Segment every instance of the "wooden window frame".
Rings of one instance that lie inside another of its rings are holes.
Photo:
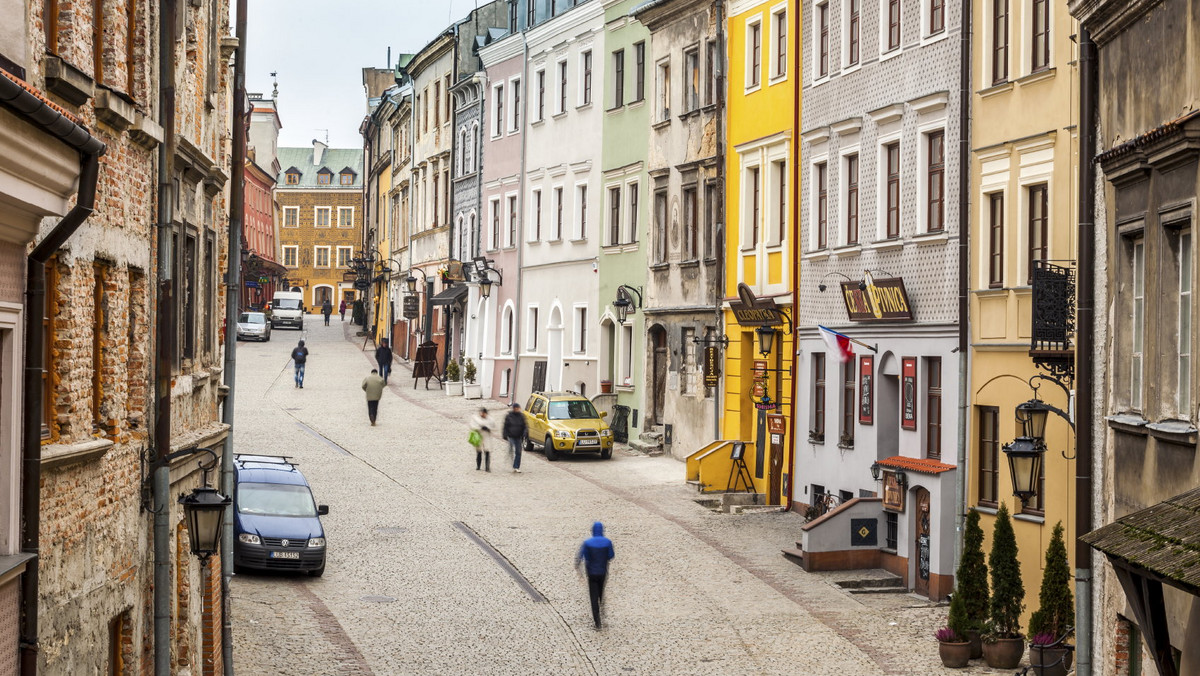
[[[934,35],[944,32],[945,28],[945,0],[930,0],[929,11],[929,35]]]
[[[814,353],[813,358],[814,381],[813,402],[813,413],[812,428],[810,432],[810,440],[823,441],[825,433],[826,363],[826,353]]]
[[[624,82],[625,76],[624,55],[625,57],[624,49],[613,50],[614,76],[613,107],[618,108],[624,105]]]
[[[997,508],[999,501],[999,467],[1000,457],[999,408],[992,406],[977,406],[979,418],[977,439],[979,451],[978,487],[977,504],[984,507]]]
[[[849,9],[848,44],[848,52],[847,61],[849,66],[854,66],[860,64],[861,54],[861,0],[849,0],[850,10]]]
[[[772,14],[772,21],[774,29],[776,46],[775,51],[775,67],[772,78],[781,78],[787,76],[788,38],[788,31],[787,12],[786,8]]]
[[[635,59],[636,63],[635,84],[635,98],[633,102],[638,102],[644,100],[645,88],[645,42],[643,41],[634,44]]]
[[[1051,18],[1050,9],[1050,0],[1032,0],[1030,25],[1031,33],[1030,45],[1031,49],[1031,73],[1035,73],[1050,69],[1050,22]]]
[[[886,169],[885,198],[886,212],[885,210],[886,239],[895,239],[900,236],[901,222],[901,206],[900,202],[901,172],[900,144],[899,140],[885,144],[884,150]]]
[[[943,422],[942,413],[942,361],[940,357],[927,357],[925,361],[926,369],[926,455],[929,459],[940,460],[942,456],[942,438],[941,434]]]
[[[927,207],[926,222],[927,232],[933,233],[945,231],[945,139],[944,130],[937,130],[926,135],[927,147]]]
[[[761,73],[762,61],[761,57],[762,47],[762,25],[760,21],[749,25],[750,35],[749,43],[750,53],[750,59],[748,59],[750,66],[750,76],[749,87],[755,87],[761,85]]]
[[[750,167],[751,197],[751,236],[750,243],[752,247],[757,247],[760,240],[761,230],[761,167]]]
[[[826,77],[829,73],[829,48],[830,44],[829,27],[829,3],[825,2],[817,5],[818,17],[818,29],[819,33],[818,44],[818,77]]]
[[[988,256],[989,288],[1004,288],[1004,251],[1005,247],[1004,234],[1004,193],[999,192],[988,195],[989,203],[989,252]]]
[[[856,378],[857,374],[856,363],[853,359],[842,364],[841,426],[839,442],[840,446],[853,446],[854,442],[857,413]]]
[[[846,213],[847,225],[847,244],[857,244],[859,240],[859,220],[860,210],[859,189],[860,167],[858,153],[846,155],[847,169],[847,209]]]
[[[1028,206],[1027,230],[1028,238],[1028,279],[1031,284],[1035,260],[1048,260],[1049,252],[1049,216],[1048,185],[1044,183],[1027,186]]]
[[[890,51],[900,48],[902,39],[901,30],[902,17],[901,16],[901,0],[887,0],[888,18],[887,47],[885,51]]]
[[[826,161],[815,164],[817,198],[816,202],[817,240],[817,249],[825,249],[828,245],[828,170]]]
[[[682,204],[684,233],[682,257],[684,261],[693,261],[698,260],[698,242],[699,232],[698,209],[698,191],[695,183],[682,187]]]

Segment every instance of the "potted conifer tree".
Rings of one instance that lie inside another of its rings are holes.
[[[987,620],[989,609],[989,593],[987,579],[988,572],[983,549],[984,534],[980,526],[980,514],[972,508],[967,515],[964,531],[963,550],[955,580],[956,585],[950,605],[948,625],[968,640],[971,648],[970,659],[982,658],[981,632]]]
[[[1055,525],[1045,556],[1045,565],[1039,596],[1039,608],[1031,616],[1029,626],[1030,644],[1030,664],[1038,676],[1065,676],[1070,666],[1072,654],[1070,650],[1062,645],[1062,640],[1068,636],[1074,624],[1074,605],[1071,587],[1071,577],[1063,535],[1063,527],[1061,521]]]
[[[461,372],[457,360],[451,359],[447,365],[445,372],[446,380],[446,387],[445,392],[447,396],[461,396],[463,393],[463,386],[461,380]]]
[[[464,392],[464,397],[468,399],[481,399],[482,395],[482,389],[481,385],[476,383],[476,378],[477,374],[476,367],[472,359],[468,357],[465,361],[463,366]]]
[[[1020,618],[1023,608],[1024,590],[1018,557],[1018,549],[1010,517],[1006,505],[1001,504],[996,516],[991,549],[988,561],[991,579],[991,592],[989,624],[983,636],[983,654],[988,666],[997,669],[1012,669],[1017,667],[1024,652],[1024,639],[1020,631]]]

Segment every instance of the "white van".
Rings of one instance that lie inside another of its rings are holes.
[[[303,294],[299,292],[283,291],[276,291],[272,300],[272,311],[271,322],[273,329],[282,326],[293,326],[302,330],[305,311],[303,300]]]

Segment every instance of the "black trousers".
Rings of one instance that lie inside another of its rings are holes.
[[[601,624],[600,617],[600,606],[602,599],[606,578],[606,574],[594,575],[588,574],[589,593],[593,618],[596,628],[600,628]]]
[[[367,403],[369,417],[370,421],[374,423],[376,420],[379,404],[379,400],[368,400]]]

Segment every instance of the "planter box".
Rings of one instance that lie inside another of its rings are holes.
[[[445,394],[448,396],[461,396],[463,393],[463,383],[460,381],[447,381],[445,384]]]
[[[463,384],[463,396],[467,399],[482,399],[482,386],[479,384]]]

